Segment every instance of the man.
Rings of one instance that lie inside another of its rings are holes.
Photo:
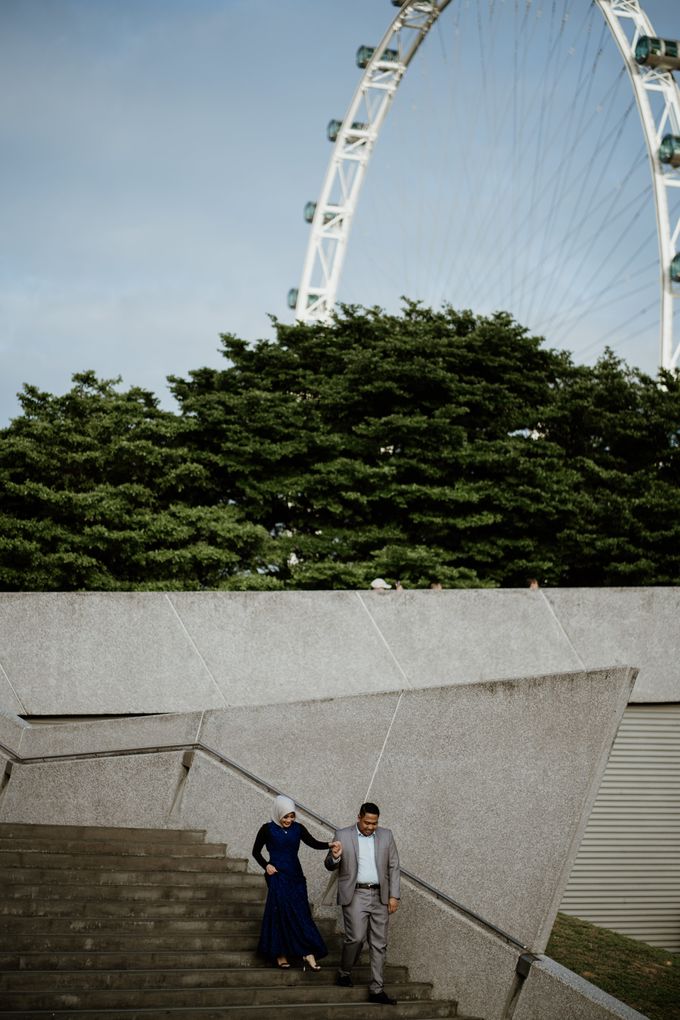
[[[351,970],[358,960],[364,941],[369,939],[371,976],[369,987],[369,1001],[384,1004],[396,1004],[396,1000],[386,994],[383,977],[387,944],[388,917],[398,909],[400,890],[400,869],[397,849],[391,830],[379,826],[379,807],[370,801],[361,805],[356,824],[337,831],[325,862],[325,867],[331,871],[339,868],[337,902],[342,906],[345,937],[336,985],[352,988]]]

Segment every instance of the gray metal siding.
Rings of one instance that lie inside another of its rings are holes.
[[[654,945],[680,952],[680,704],[661,705],[629,705],[624,714],[592,812],[559,910]]]

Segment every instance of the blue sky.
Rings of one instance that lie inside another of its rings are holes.
[[[358,44],[378,41],[395,11],[387,0],[3,0],[0,4],[0,236],[0,425],[20,412],[16,394],[25,381],[55,393],[67,390],[72,372],[86,369],[151,389],[170,407],[164,377],[207,365],[222,365],[217,334],[230,331],[249,339],[271,335],[268,313],[289,321],[285,292],[298,282],[308,234],[301,208],[319,190],[330,148],[324,138],[327,120],[343,115],[359,76],[353,60]],[[502,202],[502,212],[486,211],[482,191],[504,187],[494,173],[522,180],[523,202],[536,204],[550,173],[541,160],[497,159],[492,143],[514,118],[516,135],[520,106],[506,106],[513,65],[496,69],[492,107],[499,119],[489,136],[476,133],[493,75],[476,65],[462,72],[456,61],[475,12],[469,0],[455,0],[404,81],[376,150],[358,212],[341,298],[396,308],[399,293],[486,311],[499,306],[540,319],[526,299],[533,286],[506,243],[521,232],[527,213],[518,198]],[[607,260],[630,251],[631,292],[638,258],[652,282],[646,289],[641,272],[637,308],[654,302],[653,210],[639,207],[631,173],[622,169],[636,226],[584,242],[579,271],[590,277]],[[556,109],[527,105],[526,135],[536,137],[543,117],[548,150],[548,122],[565,135],[570,102],[563,79],[538,81],[543,55],[537,35],[514,96],[549,95]],[[610,109],[603,76],[602,96],[582,94],[584,149],[616,146],[616,166],[625,168],[642,141],[633,117],[620,138],[601,129],[627,101],[621,91]],[[547,339],[572,348],[584,361],[598,355],[603,334],[616,349],[619,323],[631,317],[616,296]],[[567,192],[562,212],[546,196],[544,219],[554,232],[536,246],[535,257],[549,265],[585,200]],[[657,362],[654,309],[623,342],[620,355],[650,372]],[[680,15],[674,0],[646,0],[644,7],[659,33],[680,38]],[[571,269],[556,267],[575,309],[583,286]],[[482,234],[493,243],[482,270],[476,270],[462,243],[481,250]],[[516,275],[518,310],[492,285]],[[546,275],[532,302],[541,308],[555,287]],[[454,161],[451,150],[456,140],[469,157],[466,167]],[[611,41],[607,40],[611,74],[621,68]],[[578,48],[565,39],[568,60],[578,62]],[[545,24],[552,0],[532,0],[542,11]],[[501,23],[495,45],[509,56]],[[622,180],[611,177],[611,194],[624,193]],[[558,0],[584,8],[589,0]]]

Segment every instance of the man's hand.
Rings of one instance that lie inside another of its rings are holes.
[[[338,840],[329,842],[329,848],[331,851],[333,858],[337,859],[342,856],[342,846],[341,841]]]
[[[399,900],[391,896],[388,901],[388,914],[394,914],[397,910],[399,906]]]

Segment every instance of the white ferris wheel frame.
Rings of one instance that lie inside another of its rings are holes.
[[[350,104],[339,128],[319,197],[315,205],[305,259],[295,305],[297,322],[328,322],[332,316],[350,232],[367,167],[385,117],[404,74],[431,28],[452,0],[405,0],[367,63]],[[639,0],[595,0],[622,56],[634,92],[649,158],[657,221],[660,282],[660,368],[676,369],[680,360],[680,342],[673,346],[674,301],[680,297],[680,291],[673,286],[670,269],[680,233],[680,217],[672,224],[668,189],[680,187],[680,168],[662,165],[657,154],[663,134],[680,135],[680,91],[671,71],[639,65],[635,59],[635,47],[640,36],[655,36],[653,28]]]

